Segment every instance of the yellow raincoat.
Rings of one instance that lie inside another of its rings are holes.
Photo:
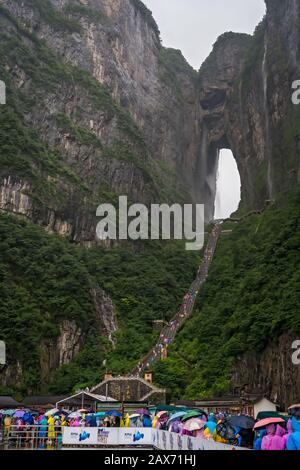
[[[152,423],[152,427],[155,428],[156,428],[157,420],[158,422],[158,418],[156,415],[153,419]]]
[[[50,439],[54,439],[55,437],[55,428],[54,426],[55,422],[53,417],[51,415],[48,419],[48,438]]]
[[[126,415],[125,422],[125,426],[126,428],[130,427],[130,420],[128,412]]]

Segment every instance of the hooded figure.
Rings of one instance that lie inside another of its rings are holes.
[[[209,417],[207,422],[204,427],[204,434],[205,438],[209,439],[214,437],[217,424],[216,425],[215,419],[213,414],[212,413]]]
[[[257,431],[257,436],[254,442],[254,450],[257,451],[261,451],[262,443],[263,438],[267,435],[267,431],[264,429]]]
[[[143,420],[143,427],[147,428],[151,428],[152,426],[152,421],[150,416],[146,415],[144,415]]]
[[[293,432],[292,429],[292,419],[288,419],[290,420],[287,423],[287,432],[283,437],[285,445],[284,449],[285,447],[285,450],[287,446],[287,442],[289,437],[292,433]]]
[[[40,421],[39,424],[39,438],[45,438],[47,436],[48,422],[47,418],[44,416],[43,416]]]
[[[271,425],[266,426],[267,435],[263,438],[262,443],[261,450],[266,451],[270,450],[271,443],[273,438],[275,434],[275,428],[274,424],[269,424]]]
[[[294,417],[293,416],[291,426],[292,432],[289,437],[287,443],[287,450],[300,450],[300,425],[296,418]]]
[[[53,416],[49,416],[48,421],[48,438],[50,439],[54,439],[55,437],[55,421]]]
[[[277,425],[276,430],[275,436],[272,437],[269,450],[274,451],[280,451],[285,450],[286,445],[285,441],[284,436],[286,433],[285,429],[284,429],[279,425]]]

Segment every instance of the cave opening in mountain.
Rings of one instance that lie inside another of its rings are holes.
[[[232,152],[230,149],[223,149],[219,151],[217,178],[217,182],[215,202],[215,207],[214,218],[215,220],[227,218],[238,209],[241,198],[241,180],[237,164]]]

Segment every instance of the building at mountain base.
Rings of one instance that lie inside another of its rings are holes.
[[[166,403],[166,390],[158,388],[152,383],[152,373],[146,373],[144,380],[143,378],[131,376],[127,377],[114,377],[110,374],[107,373],[103,381],[91,389],[91,393],[107,397],[111,397],[118,402],[129,402],[146,403],[150,405],[162,404]]]

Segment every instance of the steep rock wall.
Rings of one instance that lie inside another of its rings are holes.
[[[277,342],[270,343],[263,352],[251,353],[239,358],[237,362],[237,366],[232,376],[232,382],[233,386],[250,393],[255,389],[280,405],[284,409],[294,403],[298,403],[299,397],[300,369],[299,365],[293,364],[292,359],[293,350],[292,345],[295,340],[293,335],[286,334],[281,336]]]

